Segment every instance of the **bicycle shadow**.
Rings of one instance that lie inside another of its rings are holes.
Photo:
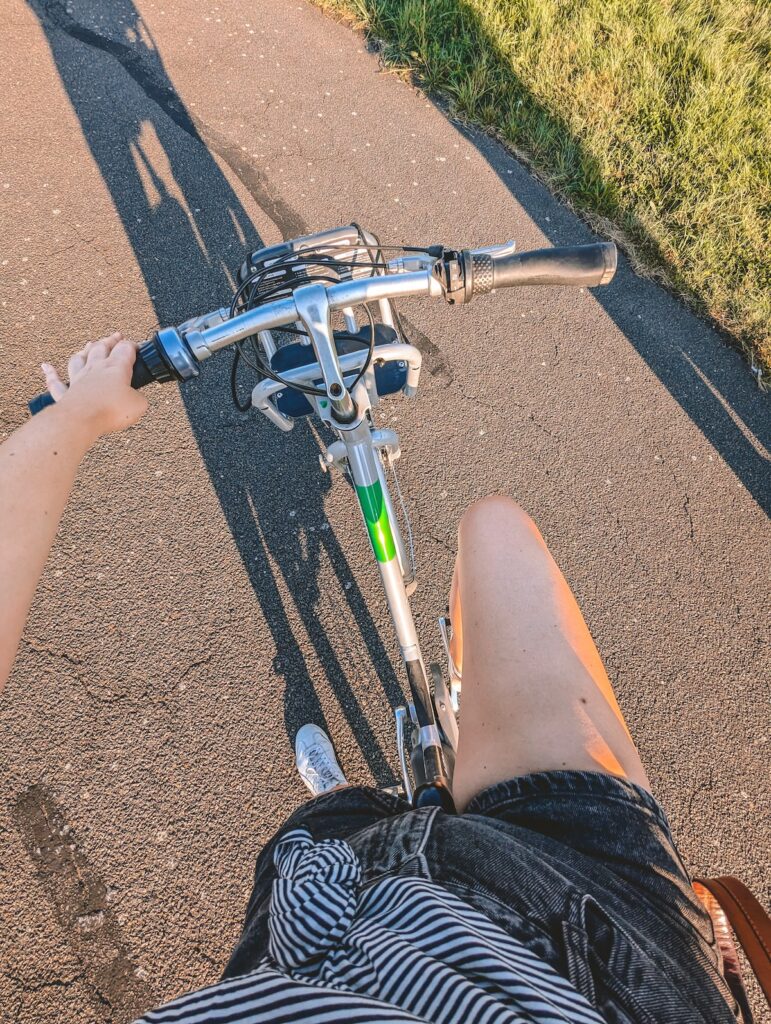
[[[136,256],[159,322],[165,326],[222,305],[234,290],[230,270],[242,262],[245,252],[262,244],[258,232],[210,151],[229,164],[242,156],[195,121],[176,93],[148,29],[132,0],[115,0],[107,6],[89,2],[65,6],[55,0],[27,0],[44,30],[59,75]],[[287,609],[288,594],[314,653],[378,784],[393,784],[395,776],[359,701],[350,671],[351,651],[343,657],[321,624],[320,606],[336,599],[319,584],[324,561],[331,565],[342,611],[354,621],[372,667],[392,705],[403,699],[397,677],[347,558],[325,517],[325,498],[332,481],[318,469],[319,442],[304,424],[283,435],[255,413],[243,418],[231,405],[227,358],[207,363],[205,379],[186,384],[181,393],[196,441],[276,648],[275,672],[284,682],[284,722],[290,739],[306,720],[327,725],[295,626]],[[248,173],[239,174],[258,204],[289,238],[307,229],[301,219],[276,196],[254,168]],[[296,502],[301,502],[304,529],[290,525]],[[126,72],[135,83],[127,89]],[[177,285],[183,272],[187,287]],[[287,487],[287,466],[293,474]]]

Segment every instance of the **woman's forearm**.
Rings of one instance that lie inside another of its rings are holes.
[[[136,356],[135,346],[117,333],[89,344],[69,360],[69,388],[63,383],[52,366],[42,365],[48,387],[56,402],[14,433],[0,448],[0,691],[4,686],[12,667],[30,605],[82,458],[98,437],[130,426],[141,418],[147,407],[146,399],[131,388],[132,369]]]
[[[38,580],[42,572],[82,458],[95,439],[91,424],[64,403],[47,409],[14,433],[0,448],[0,690],[9,675]]]

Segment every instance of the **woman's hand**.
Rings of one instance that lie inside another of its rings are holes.
[[[41,367],[50,393],[60,407],[79,419],[93,433],[94,439],[107,433],[119,431],[139,421],[147,408],[147,400],[142,394],[130,386],[132,370],[136,357],[136,345],[125,339],[119,331],[105,338],[87,343],[85,347],[70,358],[68,365],[69,387],[63,383],[53,366],[44,362]]]

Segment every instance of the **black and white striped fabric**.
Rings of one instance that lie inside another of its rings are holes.
[[[453,1024],[602,1024],[601,1016],[567,980],[479,912],[438,885],[420,878],[400,876],[385,878],[360,895],[361,868],[352,847],[340,840],[327,840],[314,844],[308,832],[299,828],[285,835],[273,857],[277,870],[271,901],[269,955],[254,972],[182,997],[142,1018],[143,1024],[203,1024],[207,1022],[232,1022],[240,1024],[316,1024],[420,1021]]]

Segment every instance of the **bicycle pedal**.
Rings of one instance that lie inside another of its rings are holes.
[[[462,686],[460,677],[455,678],[450,680],[449,694],[450,702],[455,713],[459,713],[460,709],[460,697]]]
[[[451,621],[448,614],[438,617],[438,624],[445,653],[448,658],[450,657],[450,643],[452,631]]]

